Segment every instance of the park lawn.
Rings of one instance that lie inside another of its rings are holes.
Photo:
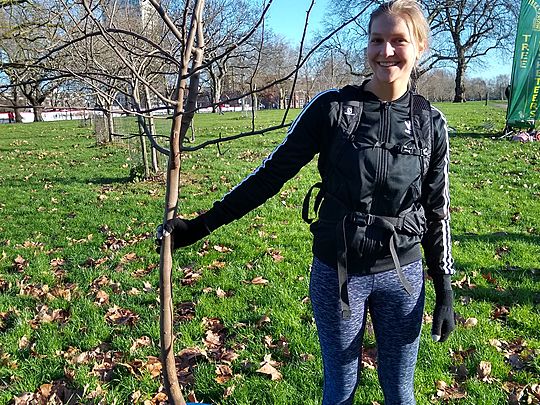
[[[163,216],[164,184],[158,177],[150,181],[133,180],[139,164],[136,139],[96,146],[91,129],[73,122],[0,125],[0,404],[20,403],[55,393],[66,403],[105,403],[159,403],[160,395],[158,273],[152,233]],[[538,403],[540,399],[540,143],[521,144],[495,138],[504,124],[504,110],[495,104],[471,103],[436,105],[446,113],[452,132],[450,141],[453,250],[456,263],[455,287],[458,328],[445,344],[430,341],[430,317],[435,295],[428,281],[426,311],[415,385],[418,404],[447,401],[462,404]],[[322,371],[316,332],[308,297],[310,253],[310,232],[299,216],[306,189],[317,180],[314,161],[284,186],[279,194],[241,220],[221,228],[201,242],[175,253],[174,275],[177,348],[186,393],[194,393],[199,401],[214,404],[316,404],[321,402]],[[247,175],[283,140],[283,130],[263,136],[250,137],[190,153],[184,157],[179,212],[189,218],[204,210]],[[252,120],[237,113],[197,115],[195,125],[197,142],[248,130]],[[367,332],[363,377],[356,404],[383,403],[374,366],[374,336]],[[256,128],[280,122],[279,110],[258,112]],[[158,133],[167,134],[167,121],[158,124]]]

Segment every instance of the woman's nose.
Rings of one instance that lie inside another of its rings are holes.
[[[385,42],[383,45],[382,54],[386,57],[394,55],[394,48],[390,42]]]

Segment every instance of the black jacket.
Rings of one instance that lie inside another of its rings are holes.
[[[318,95],[306,106],[290,127],[286,138],[263,162],[258,168],[213,206],[204,216],[204,220],[211,231],[244,215],[278,193],[285,182],[296,175],[319,152],[318,168],[322,178],[328,177],[325,181],[330,197],[325,196],[320,208],[319,220],[310,226],[314,236],[313,247],[314,255],[332,267],[336,267],[337,238],[336,227],[344,212],[351,209],[369,214],[393,217],[414,204],[421,205],[425,213],[426,222],[424,235],[400,234],[397,243],[400,264],[405,265],[421,258],[420,243],[424,249],[429,274],[453,274],[449,220],[449,190],[448,173],[449,157],[448,134],[445,118],[439,110],[432,108],[434,136],[429,167],[423,179],[421,177],[421,163],[380,148],[366,147],[377,142],[384,142],[403,145],[412,142],[409,104],[411,99],[409,93],[392,102],[382,102],[373,93],[359,89],[359,96],[363,101],[363,112],[359,126],[350,145],[337,150],[336,138],[339,134],[339,121],[341,117],[340,94],[339,90],[329,90]],[[394,265],[389,250],[368,259],[356,261],[353,272],[371,273],[393,269]],[[340,212],[332,196],[338,196],[339,204],[347,206]]]

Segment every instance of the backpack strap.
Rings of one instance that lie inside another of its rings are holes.
[[[347,85],[339,90],[340,99],[339,103],[338,126],[349,141],[352,141],[360,123],[363,110],[363,102],[361,99],[361,87],[353,85]],[[311,224],[316,218],[320,205],[326,192],[325,188],[326,180],[331,174],[333,170],[333,166],[328,158],[324,165],[324,173],[322,173],[322,181],[314,184],[308,191],[303,201],[302,210],[302,218],[306,223]],[[311,199],[315,187],[319,189],[313,204],[313,210],[315,218],[310,218],[309,215]]]
[[[434,137],[433,132],[432,112],[430,102],[419,94],[413,93],[411,101],[412,105],[411,112],[411,126],[417,149],[421,152],[422,165],[421,166],[421,179],[423,180],[429,168]]]
[[[339,126],[347,136],[351,141],[360,123],[361,117],[363,110],[363,102],[360,98],[361,90],[359,86],[348,85],[340,89],[340,99]]]

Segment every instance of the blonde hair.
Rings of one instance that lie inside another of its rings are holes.
[[[429,39],[429,25],[419,3],[415,0],[392,0],[382,4],[370,14],[368,29],[368,34],[371,34],[371,27],[374,19],[384,14],[401,17],[407,22],[417,45],[423,51],[427,50]]]

